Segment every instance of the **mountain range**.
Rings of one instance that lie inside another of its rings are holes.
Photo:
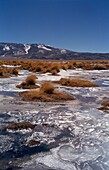
[[[46,59],[63,60],[96,60],[100,59],[102,60],[109,59],[109,53],[99,53],[81,52],[77,52],[69,50],[57,48],[55,48],[51,46],[43,44],[33,44],[9,43],[2,43],[1,41],[0,46],[0,59],[34,59]]]

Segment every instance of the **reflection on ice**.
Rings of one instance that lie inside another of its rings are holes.
[[[70,170],[74,170],[76,169],[75,165],[77,165],[78,166],[78,170],[80,170],[79,165],[80,167],[81,163],[86,162],[93,161],[93,162],[97,160],[100,157],[104,158],[103,157],[103,151],[102,147],[98,146],[99,145],[91,146],[87,146],[87,145],[82,148],[79,148],[75,149],[75,147],[71,145],[67,144],[51,150],[51,154],[45,156],[40,158],[39,156],[37,159],[36,159],[38,163],[42,163],[48,166],[49,167],[65,169]]]

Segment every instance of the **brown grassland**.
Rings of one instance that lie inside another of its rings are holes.
[[[16,68],[9,68],[2,66],[0,66],[0,78],[7,78],[11,76],[18,76],[18,74],[19,70]]]
[[[23,69],[28,70],[32,72],[35,72],[44,73],[48,72],[55,75],[56,74],[61,70],[59,69],[65,69],[63,70],[79,68],[86,70],[94,70],[109,69],[109,60],[0,60],[0,71],[2,68],[3,74],[8,75],[9,72],[11,72],[12,68],[9,68],[3,67],[3,64],[17,66],[19,66],[19,69]],[[8,72],[5,70],[7,69],[11,70]],[[15,76],[17,73],[17,71],[15,71]],[[1,74],[2,76],[2,73]]]

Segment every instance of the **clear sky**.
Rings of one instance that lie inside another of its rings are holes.
[[[68,49],[75,51],[103,52],[109,52],[109,0],[0,0],[0,42],[5,42],[28,43],[41,43],[50,45],[56,47]]]

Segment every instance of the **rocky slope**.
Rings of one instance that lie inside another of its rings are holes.
[[[64,49],[55,48],[51,46],[43,44],[26,44],[8,43],[0,43],[0,59],[55,59],[59,60],[68,59],[85,60],[94,59],[92,60],[103,59],[109,59],[109,53],[91,53],[83,52],[85,53],[76,52]]]

